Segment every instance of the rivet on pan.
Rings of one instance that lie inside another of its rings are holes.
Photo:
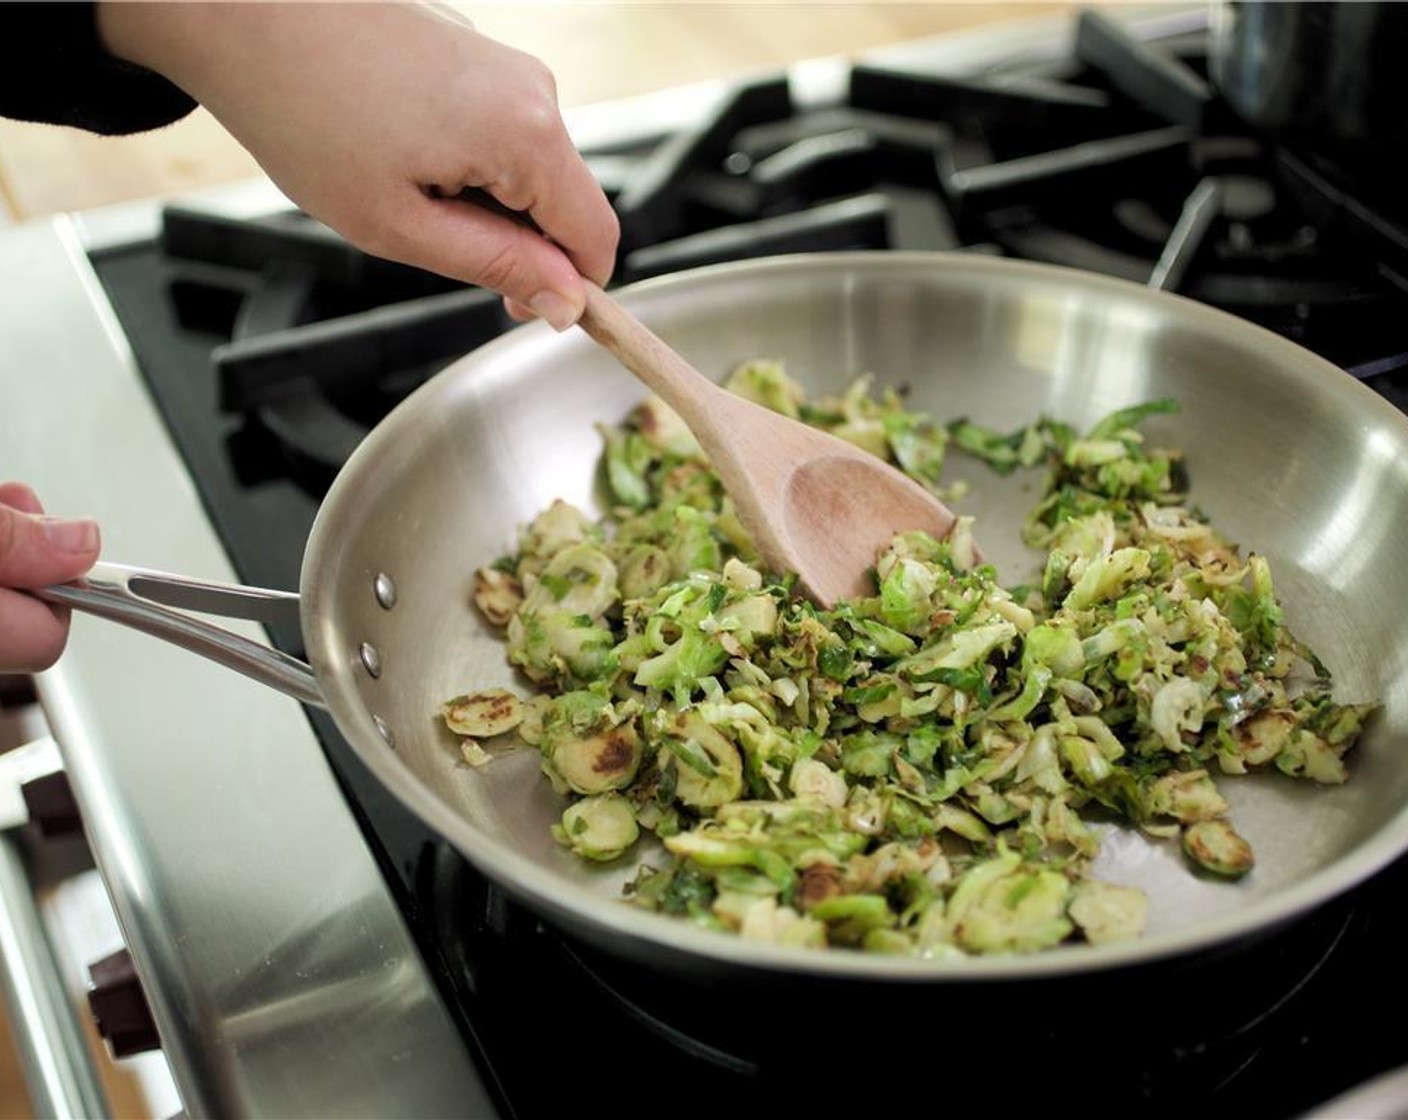
[[[374,678],[379,678],[382,669],[379,652],[370,643],[363,643],[359,649],[360,658],[367,672]]]
[[[391,609],[396,603],[397,594],[395,585],[391,577],[384,573],[378,573],[374,580],[374,590],[377,601],[385,609]]]
[[[374,723],[378,731],[388,746],[394,749],[395,745],[395,737],[389,726],[378,716],[373,716]]]

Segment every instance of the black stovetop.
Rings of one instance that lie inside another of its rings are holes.
[[[1408,877],[1405,860],[1318,912],[1259,939],[1186,959],[1079,980],[865,989],[829,983],[783,989],[763,975],[746,991],[644,975],[572,942],[511,903],[381,789],[321,712],[309,715],[476,1061],[507,1115],[535,1116],[611,1095],[632,1112],[760,1111],[764,1106],[888,1109],[922,1102],[1010,1111],[1065,1095],[1085,1111],[1292,1115],[1408,1059],[1408,1040],[1368,1022],[1365,1000],[1408,982],[1392,918]],[[623,219],[618,282],[737,257],[829,249],[955,249],[1063,263],[1176,290],[1274,329],[1348,369],[1400,406],[1408,406],[1408,353],[1399,328],[1408,307],[1408,242],[1396,220],[1359,205],[1353,188],[1311,154],[1283,151],[1240,129],[1202,83],[1200,35],[1159,41],[1153,63],[1105,19],[1084,18],[1073,57],[956,79],[855,67],[843,102],[798,110],[784,78],[748,83],[692,129],[587,154]],[[300,214],[235,222],[187,208],[167,209],[162,239],[95,252],[94,265],[241,579],[257,586],[297,587],[304,544],[322,495],[347,453],[384,412],[440,366],[511,326],[492,295],[361,255]],[[299,654],[299,634],[274,631],[274,644]]]

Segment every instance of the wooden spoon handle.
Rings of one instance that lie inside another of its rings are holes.
[[[701,427],[713,429],[711,409],[717,411],[722,390],[697,370],[595,283],[585,280],[587,299],[579,324],[586,333],[606,349],[680,415],[698,437]]]

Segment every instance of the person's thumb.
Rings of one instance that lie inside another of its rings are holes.
[[[88,519],[69,520],[28,513],[0,504],[0,587],[33,588],[70,581],[85,573],[96,560],[100,549],[100,533],[96,523]]]

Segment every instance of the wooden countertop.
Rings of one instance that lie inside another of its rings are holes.
[[[647,2],[458,4],[484,33],[540,57],[555,71],[563,108],[615,99],[690,82],[775,69],[806,58],[849,53],[993,22],[1059,16],[1079,6],[1071,3],[697,3]],[[0,223],[185,191],[256,175],[258,166],[209,114],[199,111],[171,127],[134,137],[104,138],[52,126],[0,121]]]

